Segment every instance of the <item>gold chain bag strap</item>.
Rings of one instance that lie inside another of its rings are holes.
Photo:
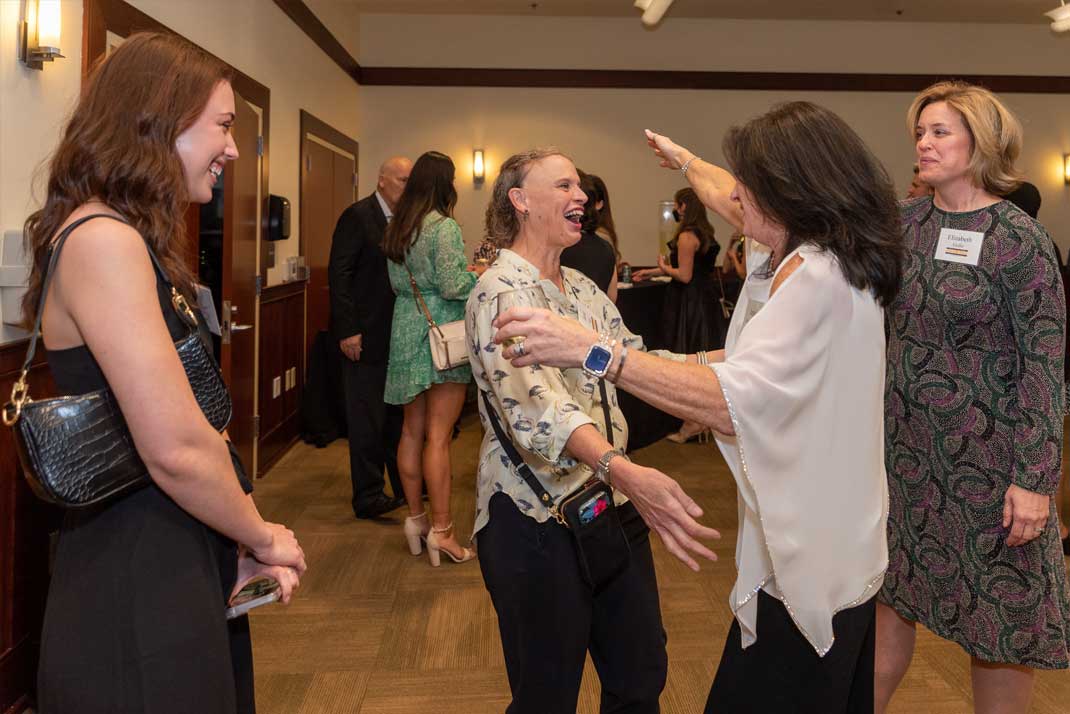
[[[149,483],[151,477],[137,452],[126,422],[110,389],[105,388],[83,394],[36,401],[30,398],[27,377],[39,337],[45,301],[61,248],[73,230],[90,219],[104,217],[126,223],[121,218],[107,214],[94,214],[73,222],[58,237],[52,249],[37,309],[37,316],[20,376],[12,388],[11,398],[0,414],[5,425],[13,429],[16,446],[26,479],[36,495],[46,502],[65,508],[79,508],[100,504]],[[170,290],[172,307],[190,330],[175,346],[195,396],[205,416],[217,431],[225,429],[231,418],[231,400],[218,366],[200,338],[195,315],[183,297],[171,284],[150,247],[149,255],[160,278]]]
[[[450,370],[468,363],[469,359],[465,338],[465,324],[463,320],[453,321],[439,325],[433,318],[411,271],[406,262],[404,263],[415,299],[421,310],[429,326],[429,338],[433,363],[436,369],[440,371]]]

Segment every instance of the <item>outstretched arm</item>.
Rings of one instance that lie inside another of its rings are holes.
[[[686,163],[687,169],[685,176],[703,204],[712,210],[738,230],[743,230],[742,211],[739,205],[731,196],[736,184],[735,178],[726,170],[695,156],[692,152],[676,144],[668,137],[645,130],[647,142],[659,159],[662,167],[673,169],[681,169]]]

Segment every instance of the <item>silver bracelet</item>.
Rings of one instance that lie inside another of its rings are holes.
[[[708,353],[705,351],[700,351],[696,353],[697,363],[702,366],[706,366],[709,364]]]
[[[618,381],[628,353],[628,349],[626,346],[622,346],[617,368],[611,381],[615,384]]]
[[[693,156],[683,164],[681,168],[682,173],[686,176],[687,171],[690,165],[694,160],[699,159],[697,156]]]

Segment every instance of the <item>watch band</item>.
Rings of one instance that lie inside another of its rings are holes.
[[[610,486],[612,486],[610,478],[609,465],[612,459],[619,456],[629,461],[630,460],[621,448],[614,448],[605,452],[600,458],[596,466],[595,473],[595,477]]]

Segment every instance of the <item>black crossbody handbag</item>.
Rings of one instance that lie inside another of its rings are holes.
[[[110,214],[94,214],[73,222],[56,239],[43,283],[34,327],[20,376],[12,388],[11,400],[3,407],[2,418],[5,425],[13,428],[17,450],[25,476],[31,488],[42,500],[64,508],[79,508],[100,504],[149,483],[150,476],[135,447],[127,425],[110,389],[105,388],[83,394],[35,401],[30,398],[26,379],[39,336],[45,301],[61,248],[74,228],[93,218],[104,217],[126,222]],[[217,431],[223,431],[231,419],[232,403],[219,367],[198,335],[196,317],[182,295],[174,288],[150,247],[145,244],[158,276],[170,290],[172,307],[190,331],[175,346],[198,403],[207,419]]]
[[[553,499],[519,454],[503,428],[486,393],[481,390],[481,395],[494,432],[518,474],[535,494],[541,504],[547,507],[553,519],[567,528],[574,538],[582,577],[597,592],[627,567],[630,557],[630,547],[615,504],[612,487],[595,477],[590,478],[578,489],[562,497],[559,503],[554,503]],[[604,381],[600,381],[602,405],[605,418],[607,439],[613,445],[612,421]]]

